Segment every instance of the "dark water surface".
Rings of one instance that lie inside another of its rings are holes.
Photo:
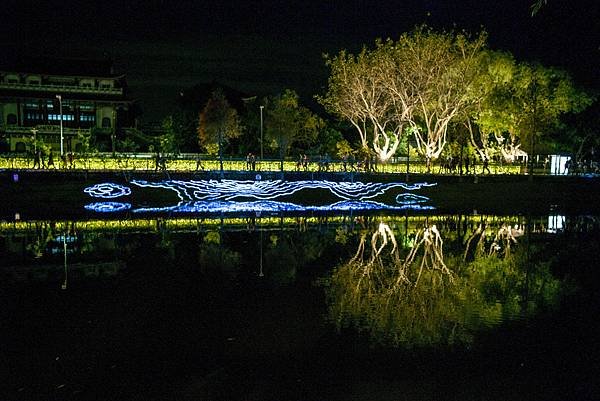
[[[398,215],[236,218],[167,218],[3,221],[0,226],[0,400],[424,400],[438,399],[541,400],[598,399],[599,316],[598,271],[600,216],[407,215]]]

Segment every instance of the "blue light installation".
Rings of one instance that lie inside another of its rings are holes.
[[[381,202],[369,201],[355,201],[349,200],[337,202],[329,205],[313,206],[300,205],[288,202],[284,202],[265,200],[247,202],[225,201],[220,201],[188,201],[180,202],[176,205],[163,207],[146,207],[136,208],[131,211],[134,213],[157,213],[161,212],[184,213],[204,213],[208,214],[231,213],[247,213],[254,212],[267,213],[294,212],[335,212],[358,211],[380,211],[385,210],[390,211],[413,210],[433,210],[434,206],[420,205],[412,203],[396,205],[387,205]]]
[[[403,183],[371,183],[349,182],[313,181],[279,181],[271,180],[265,181],[211,180],[191,181],[172,180],[157,182],[151,182],[140,180],[132,180],[133,185],[146,188],[162,188],[175,191],[181,201],[208,200],[232,200],[237,198],[274,199],[284,196],[288,196],[305,189],[326,189],[339,198],[348,200],[352,199],[357,200],[370,199],[382,194],[389,189],[399,187],[412,191],[427,186],[432,186],[436,184],[424,183],[407,184]]]
[[[394,211],[405,210],[426,210],[435,209],[431,206],[423,205],[430,198],[410,193],[403,193],[396,196],[396,205],[391,205],[370,200],[392,188],[400,187],[410,191],[437,184],[423,183],[406,184],[402,183],[377,183],[314,181],[259,181],[213,180],[191,181],[171,180],[160,182],[151,182],[135,179],[132,184],[144,188],[156,188],[174,190],[181,201],[176,205],[160,207],[141,207],[132,209],[132,213],[151,213],[164,212],[187,213],[242,213],[317,212],[367,211],[382,210]],[[302,205],[290,202],[274,201],[279,197],[288,196],[305,189],[325,189],[343,200],[327,205]],[[131,188],[109,182],[88,187],[84,191],[93,197],[114,198],[131,194]],[[132,207],[130,203],[108,202],[97,202],[85,206],[86,209],[104,213],[128,210]]]
[[[114,202],[96,202],[84,206],[85,209],[88,210],[101,213],[105,213],[120,212],[125,211],[131,209],[132,205],[130,203]]]
[[[422,203],[424,203],[430,200],[429,198],[421,195],[417,195],[410,193],[403,193],[396,196],[396,202],[400,204],[407,205],[412,205]]]
[[[115,198],[123,196],[131,195],[131,189],[122,185],[118,184],[110,183],[104,183],[98,184],[85,188],[83,191],[93,197],[100,198]]]

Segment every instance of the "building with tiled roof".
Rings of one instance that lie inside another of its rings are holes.
[[[23,152],[32,151],[35,146],[34,142],[44,144],[59,152],[78,152],[82,146],[82,138],[96,136],[99,141],[108,138],[114,149],[114,142],[123,128],[133,126],[132,101],[128,96],[125,76],[113,72],[112,63],[106,60],[98,61],[90,60],[38,58],[40,59],[22,59],[0,65],[0,152]]]

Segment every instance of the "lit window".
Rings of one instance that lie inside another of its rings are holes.
[[[53,121],[60,121],[60,119],[61,119],[59,114],[49,114],[48,116],[48,120]],[[63,114],[63,116],[62,120],[65,121],[74,121],[74,115],[70,114]]]

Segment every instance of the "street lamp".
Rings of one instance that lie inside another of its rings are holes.
[[[62,96],[60,95],[56,95],[56,97],[59,101],[60,124],[60,152],[61,158],[64,154],[63,147],[64,138],[63,140],[63,121],[62,100]]]
[[[111,144],[112,155],[114,158],[116,150],[115,144],[116,136],[116,116],[115,109],[113,109],[112,112],[113,121],[112,122]]]
[[[67,234],[66,231],[63,235],[63,243],[64,263],[64,279],[63,283],[61,286],[62,291],[67,289],[67,273],[68,275],[67,266],[67,241],[66,236],[67,238]]]
[[[34,143],[33,141],[34,149],[34,154],[37,153],[37,131],[38,131],[35,127],[31,130],[34,136]]]
[[[263,112],[264,106],[262,105],[260,105],[260,133],[261,137],[260,142],[260,157],[261,163],[263,160]]]

